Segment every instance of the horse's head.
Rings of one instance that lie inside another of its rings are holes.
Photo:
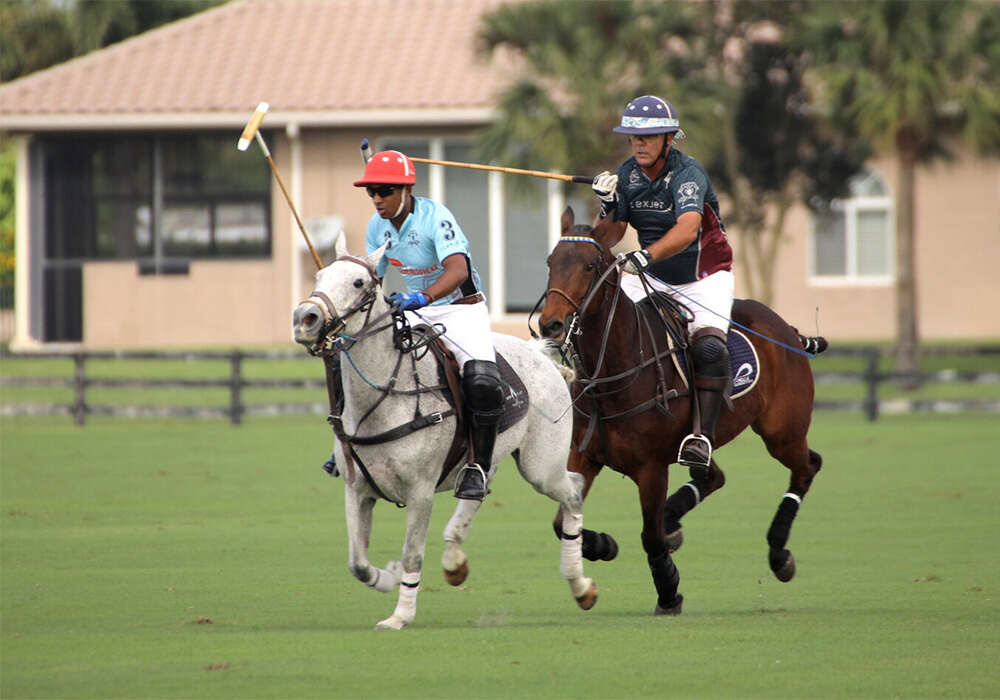
[[[539,326],[542,336],[557,342],[567,341],[566,334],[575,317],[583,317],[600,311],[601,299],[595,299],[596,294],[595,287],[613,260],[607,240],[614,234],[604,220],[594,229],[587,225],[574,225],[574,213],[568,206],[562,216],[561,238],[547,259],[549,271],[545,302],[539,317]]]
[[[293,336],[295,341],[315,351],[327,339],[342,335],[357,336],[370,316],[374,307],[385,304],[381,297],[380,281],[375,271],[385,251],[385,245],[364,258],[348,255],[343,234],[337,239],[335,250],[337,257],[335,261],[317,272],[315,287],[309,297],[293,310]]]

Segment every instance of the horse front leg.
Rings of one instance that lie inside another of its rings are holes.
[[[393,566],[383,569],[372,566],[368,558],[368,552],[372,523],[372,515],[375,502],[374,498],[359,495],[350,485],[345,487],[345,512],[349,544],[348,567],[352,574],[368,587],[381,592],[390,592],[399,581],[399,571]]]
[[[665,504],[664,527],[668,548],[671,553],[677,551],[683,543],[684,539],[682,526],[680,521],[683,516],[699,504],[712,493],[722,488],[725,483],[725,475],[712,458],[707,478],[693,479],[684,484],[667,499]]]
[[[433,502],[434,486],[432,481],[413,490],[406,501],[407,509],[407,527],[401,563],[402,567],[397,604],[392,615],[376,624],[376,629],[398,630],[411,623],[415,619],[417,599],[426,540]]]
[[[679,581],[679,573],[671,557],[664,533],[664,523],[665,499],[667,488],[667,471],[657,464],[645,464],[634,477],[640,492],[640,502],[643,518],[642,542],[647,558],[657,595],[657,601],[654,611],[654,615],[680,615],[682,607],[683,596],[678,593]]]
[[[561,489],[554,491],[551,496],[561,500],[563,510],[561,560],[560,570],[580,608],[588,611],[596,604],[599,591],[592,579],[584,576],[582,557],[582,547],[583,517],[582,510],[584,477],[580,474],[567,472]]]
[[[616,540],[608,533],[590,530],[583,528],[581,532],[582,556],[589,561],[610,561],[616,558],[618,554],[618,546]],[[571,452],[567,465],[568,472],[581,474],[584,480],[582,488],[581,506],[603,465],[581,453],[574,448]],[[566,512],[564,508],[560,506],[553,521],[553,529],[558,539],[563,540],[563,525]]]
[[[449,520],[444,530],[444,550],[442,554],[442,565],[445,579],[451,586],[459,586],[467,579],[469,571],[466,555],[461,546],[467,535],[473,521],[483,501],[468,499],[460,499],[452,516]]]

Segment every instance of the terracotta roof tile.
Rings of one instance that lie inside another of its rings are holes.
[[[244,113],[262,99],[268,101],[276,112],[318,112],[383,109],[486,109],[515,69],[498,58],[488,65],[474,49],[480,16],[508,0],[240,0],[167,25],[92,53],[0,86],[0,126],[5,115],[129,115],[167,113]]]

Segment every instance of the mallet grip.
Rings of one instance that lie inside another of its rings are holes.
[[[238,150],[242,151],[246,151],[257,132],[261,123],[269,109],[269,104],[266,102],[260,102],[254,113],[244,129],[238,143]]]

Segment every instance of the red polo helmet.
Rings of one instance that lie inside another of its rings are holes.
[[[354,186],[359,187],[381,184],[400,185],[412,185],[416,183],[416,172],[412,161],[404,154],[398,151],[389,150],[375,153],[367,163],[362,178],[354,182]]]

